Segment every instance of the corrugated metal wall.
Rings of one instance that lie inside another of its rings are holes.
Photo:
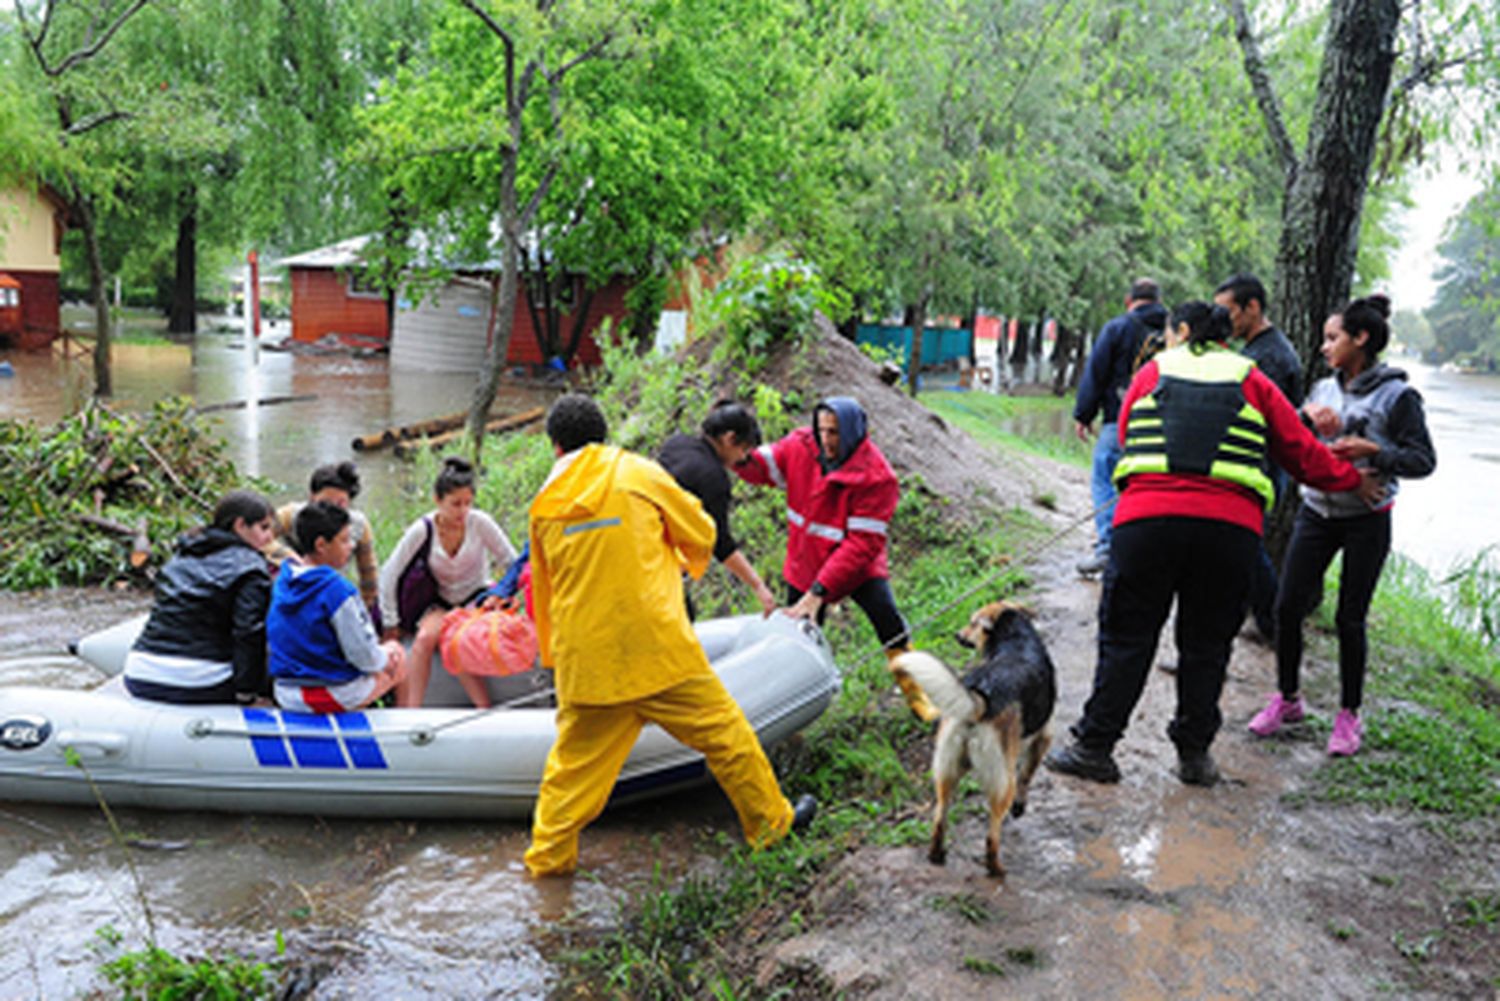
[[[398,298],[391,352],[392,367],[415,371],[452,372],[472,372],[481,368],[486,350],[490,293],[486,284],[460,280],[450,282],[435,294],[419,301],[404,295]]]

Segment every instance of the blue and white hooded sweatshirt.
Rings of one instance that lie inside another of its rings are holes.
[[[305,566],[288,560],[274,582],[266,629],[269,648],[268,674],[277,681],[302,685],[325,686],[342,684],[385,669],[387,653],[381,648],[368,612],[356,588],[335,569],[325,566]]]

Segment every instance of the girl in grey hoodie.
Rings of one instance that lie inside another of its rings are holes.
[[[1267,736],[1306,713],[1299,689],[1303,621],[1321,598],[1323,577],[1334,556],[1342,550],[1343,564],[1336,621],[1339,643],[1341,705],[1327,749],[1329,755],[1346,756],[1358,752],[1362,733],[1359,712],[1367,660],[1366,617],[1391,541],[1391,511],[1399,485],[1398,478],[1423,478],[1435,469],[1435,455],[1418,391],[1408,384],[1405,372],[1380,362],[1379,355],[1389,340],[1390,301],[1379,295],[1353,301],[1327,319],[1321,352],[1334,373],[1315,384],[1302,408],[1304,418],[1335,454],[1380,475],[1385,485],[1384,496],[1373,509],[1352,493],[1330,494],[1303,486],[1301,503],[1285,558],[1275,606],[1278,690],[1248,725],[1253,734]]]

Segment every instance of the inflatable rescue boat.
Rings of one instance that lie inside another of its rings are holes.
[[[236,706],[177,706],[131,698],[117,682],[94,692],[23,687],[0,688],[0,800],[94,804],[90,779],[111,806],[376,817],[528,817],[556,729],[545,671],[488,680],[497,702],[489,711],[459,706],[463,694],[452,677],[437,667],[425,708],[371,710],[324,716]],[[825,710],[840,686],[839,674],[822,633],[812,624],[777,614],[713,620],[697,624],[698,636],[716,671],[766,747],[808,725]],[[683,788],[707,776],[702,758],[654,726],[647,726],[628,759],[611,800],[611,805]],[[107,673],[116,675],[145,618],[139,617],[84,638],[75,647],[79,656]]]

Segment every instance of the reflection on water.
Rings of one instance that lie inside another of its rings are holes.
[[[262,350],[255,361],[237,336],[204,333],[189,343],[116,344],[112,350],[116,393],[112,406],[138,411],[169,395],[188,395],[200,406],[284,396],[309,396],[315,399],[221,411],[212,416],[229,447],[229,456],[243,472],[273,480],[288,498],[305,490],[307,475],[316,465],[353,457],[358,461],[364,486],[360,506],[375,509],[404,484],[406,464],[386,452],[355,454],[349,444],[354,437],[395,425],[466,410],[474,388],[475,374],[464,373],[391,372],[384,357],[312,356]],[[15,377],[0,379],[0,418],[29,418],[41,422],[52,422],[84,405],[92,388],[92,367],[88,357],[65,360],[51,353],[0,352],[16,369]],[[507,412],[544,404],[552,395],[544,391],[502,384],[495,411]]]
[[[1443,573],[1500,540],[1494,516],[1488,508],[1500,494],[1500,466],[1495,449],[1495,428],[1500,427],[1500,376],[1444,372],[1411,359],[1397,358],[1391,362],[1407,371],[1413,384],[1423,395],[1428,426],[1436,448],[1437,468],[1429,478],[1404,484],[1395,504],[1393,520],[1393,545],[1434,572]]]

